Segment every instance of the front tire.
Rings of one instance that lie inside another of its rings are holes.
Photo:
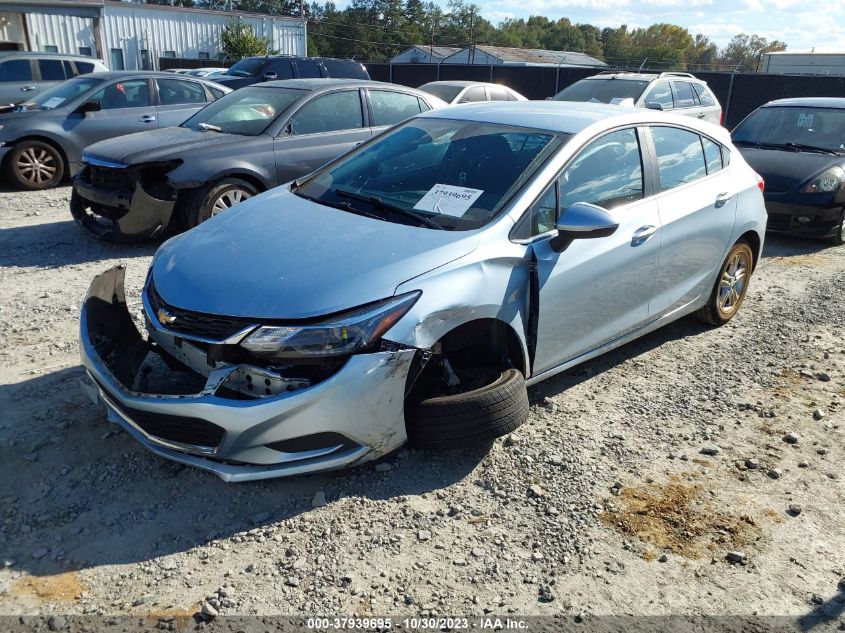
[[[188,209],[187,218],[188,227],[192,228],[216,215],[223,212],[245,200],[257,195],[258,191],[254,186],[243,180],[235,178],[226,178],[202,188],[195,193]]]
[[[696,316],[706,323],[716,326],[721,326],[730,321],[738,311],[747,293],[754,263],[754,254],[749,244],[744,241],[738,241],[729,251],[721,267],[718,279],[705,306],[696,312]]]
[[[419,448],[443,448],[467,443],[494,439],[512,432],[527,420],[529,413],[529,404],[526,385],[522,373],[515,369],[507,369],[489,385],[463,393],[428,398],[414,404],[406,403],[405,418],[409,444]]]
[[[65,162],[60,152],[53,146],[45,142],[32,140],[20,142],[14,146],[7,158],[5,165],[5,174],[8,180],[18,187],[27,190],[41,190],[54,187],[60,183],[65,173]]]
[[[845,245],[845,213],[843,213],[843,217],[838,228],[838,231],[832,236],[828,238],[829,243],[835,246],[840,246]]]

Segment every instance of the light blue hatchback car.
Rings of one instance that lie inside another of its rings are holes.
[[[516,102],[458,106],[425,113],[393,128],[306,177],[260,195],[165,243],[154,257],[143,293],[147,337],[140,336],[126,310],[122,267],[105,272],[93,282],[81,314],[81,350],[90,396],[105,403],[109,416],[156,454],[214,472],[227,481],[267,478],[344,467],[381,457],[408,441],[425,448],[499,437],[519,426],[529,417],[526,387],[693,312],[715,326],[731,320],[742,303],[763,243],[766,219],[761,180],[732,145],[727,131],[715,125],[647,110],[568,102]]]

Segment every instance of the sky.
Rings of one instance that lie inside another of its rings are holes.
[[[789,49],[832,48],[845,49],[845,3],[837,1],[777,0],[498,0],[472,0],[481,7],[483,16],[495,24],[506,18],[526,18],[531,15],[543,15],[554,20],[565,17],[576,23],[590,23],[602,28],[627,24],[630,28],[645,27],[658,22],[674,23],[684,27],[694,34],[700,33],[706,35],[721,48],[737,33],[752,33],[786,42]]]

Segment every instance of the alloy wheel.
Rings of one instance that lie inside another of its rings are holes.
[[[243,201],[252,197],[252,193],[244,189],[238,188],[233,188],[226,190],[219,195],[212,205],[211,212],[212,217],[238,204]]]
[[[744,296],[750,264],[747,254],[744,250],[738,250],[728,259],[723,269],[720,280],[720,286],[718,298],[718,309],[724,315],[730,315],[737,309]]]
[[[45,149],[38,147],[29,147],[21,153],[16,162],[16,168],[21,178],[33,184],[40,185],[48,182],[54,178],[58,168],[56,157],[51,153]]]

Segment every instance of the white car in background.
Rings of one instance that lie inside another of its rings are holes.
[[[438,81],[426,83],[418,88],[435,96],[450,104],[456,104],[495,101],[526,101],[527,99],[522,95],[504,85],[481,82],[456,80],[454,81]]]

